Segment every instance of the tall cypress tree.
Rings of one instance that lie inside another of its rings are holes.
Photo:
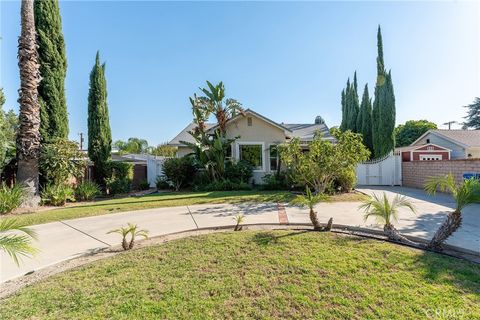
[[[373,155],[372,125],[372,109],[371,100],[369,96],[368,88],[368,84],[366,84],[364,90],[362,97],[361,105],[357,124],[359,129],[359,133],[363,134],[363,143],[370,151]]]
[[[94,162],[96,179],[99,184],[104,185],[107,172],[107,164],[111,155],[111,146],[112,142],[107,101],[107,90],[105,74],[105,64],[100,63],[99,51],[96,55],[96,60],[90,75],[90,86],[88,98],[88,154],[90,159]]]
[[[387,75],[385,68],[383,54],[383,46],[380,26],[379,25],[377,35],[377,45],[378,49],[377,64],[377,78],[375,90],[375,96],[372,113],[373,125],[373,141],[374,157],[379,158],[384,156],[394,149],[394,144],[395,112],[395,100],[392,81],[390,71]]]
[[[345,102],[346,97],[345,93],[345,89],[342,89],[341,96],[341,101],[342,115],[342,119],[340,127],[341,132],[346,130],[346,104],[345,106],[346,100]]]
[[[35,25],[37,36],[40,74],[42,78],[38,88],[40,107],[40,113],[41,119],[40,130],[42,142],[48,141],[54,138],[67,138],[69,130],[68,125],[68,117],[64,85],[66,75],[67,63],[61,19],[58,0],[34,0]]]

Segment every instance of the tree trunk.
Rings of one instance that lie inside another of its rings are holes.
[[[129,244],[128,244],[125,236],[124,235],[122,242],[122,247],[124,250],[128,250],[129,248]]]
[[[132,237],[129,244],[128,249],[132,249],[134,246],[135,242],[135,238],[132,234]]]
[[[331,231],[333,223],[333,218],[331,217],[328,221],[327,225],[325,229],[327,231]]]
[[[19,97],[18,101],[20,105],[19,120],[19,127],[17,137],[17,157],[18,161],[17,182],[23,184],[27,187],[27,195],[22,206],[34,206],[38,205],[39,199],[39,183],[38,161],[40,153],[40,110],[38,98],[38,87],[40,79],[39,70],[33,7],[33,0],[23,0],[21,6],[21,35],[18,41],[18,54],[20,74],[20,82]]]
[[[449,213],[446,219],[434,235],[428,246],[430,248],[440,250],[443,244],[456,230],[460,228],[462,221],[461,211],[455,211]]]
[[[415,243],[409,240],[400,234],[392,224],[385,224],[384,227],[384,233],[388,238],[389,239],[397,242],[401,242],[409,244],[415,244]]]
[[[316,213],[313,209],[310,209],[310,219],[313,225],[315,230],[317,230],[321,229],[321,227],[318,220]]]

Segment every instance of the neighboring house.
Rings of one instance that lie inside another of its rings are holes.
[[[294,138],[299,138],[302,144],[307,150],[309,141],[312,141],[316,132],[320,131],[325,139],[333,141],[335,140],[330,134],[328,127],[324,124],[313,123],[311,124],[293,124],[277,123],[250,109],[246,109],[244,114],[240,114],[228,121],[226,129],[226,134],[228,138],[240,137],[232,144],[230,158],[237,160],[244,160],[250,162],[254,167],[254,179],[255,183],[262,183],[262,177],[267,174],[277,171],[279,164],[279,157],[277,151],[277,145],[287,143]],[[195,126],[192,122],[167,144],[178,147],[177,153],[177,157],[181,157],[191,153],[193,151],[181,142],[183,141],[193,143],[195,142],[189,131],[193,130]],[[207,128],[209,132],[213,133],[217,126],[216,124],[207,124]]]
[[[429,154],[433,155],[440,154],[442,155],[442,159],[438,159],[438,156],[435,160],[443,160],[447,150],[449,153],[448,159],[454,160],[457,159],[467,159],[480,158],[480,130],[444,130],[436,129],[434,130],[430,130],[421,136],[407,148],[411,148],[412,154],[418,153],[416,147],[426,147],[428,152],[421,153],[427,155]],[[411,158],[411,160],[423,160],[419,159]]]
[[[396,149],[397,152],[401,152],[403,162],[418,161],[435,161],[450,160],[451,150],[431,143],[425,144],[427,145],[413,146],[402,147]]]

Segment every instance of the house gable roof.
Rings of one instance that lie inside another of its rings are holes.
[[[183,141],[193,143],[195,142],[194,137],[193,139],[192,135],[188,132],[193,131],[196,125],[193,122],[189,124],[188,125],[168,143],[168,145],[175,146],[181,146],[185,145],[181,142]],[[206,128],[209,129],[216,125],[213,123],[206,123]]]
[[[475,147],[480,147],[480,130],[453,130],[437,129],[433,129],[428,131],[421,136],[415,141],[410,145],[413,146],[429,134],[432,134],[447,140],[464,148]]]
[[[399,147],[394,150],[404,152],[409,152],[411,151],[413,152],[426,151],[441,152],[446,151],[450,152],[451,150],[442,146],[436,145],[437,144],[427,143],[429,144],[421,145],[412,145],[403,147]],[[430,149],[432,150],[425,149],[423,148],[431,146],[438,148],[436,149]]]

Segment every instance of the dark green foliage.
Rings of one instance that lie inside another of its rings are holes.
[[[46,205],[59,206],[63,206],[69,201],[75,201],[74,192],[73,188],[71,186],[64,184],[50,184],[43,189],[41,193],[41,198],[42,204]]]
[[[134,174],[133,169],[133,164],[125,162],[113,161],[108,161],[105,166],[107,177],[105,180],[106,183],[107,193],[112,195],[119,194],[127,193],[131,190],[131,186]]]
[[[8,164],[16,155],[16,134],[18,126],[18,117],[11,109],[7,112],[3,111],[3,106],[5,102],[5,97],[3,92],[3,88],[0,88],[0,174],[3,170],[4,166]]]
[[[156,180],[156,185],[157,189],[162,190],[171,189],[172,186],[171,186],[166,177],[162,176],[158,176]]]
[[[37,36],[39,63],[39,68],[42,79],[38,88],[41,117],[40,129],[42,141],[48,141],[53,138],[68,138],[68,117],[64,85],[66,75],[67,65],[65,46],[58,0],[34,0],[35,25]]]
[[[88,98],[88,155],[93,162],[95,167],[95,178],[100,185],[105,185],[108,172],[107,171],[108,161],[110,158],[112,141],[109,120],[109,115],[107,101],[107,91],[105,73],[105,64],[100,64],[99,52],[97,52],[95,64],[90,75],[90,88]]]
[[[77,201],[87,201],[92,200],[97,196],[101,194],[100,187],[96,183],[89,181],[84,181],[82,182],[76,186],[75,191],[75,197]]]
[[[380,26],[379,26],[377,37],[378,44],[377,69],[377,78],[375,90],[375,94],[372,113],[373,125],[373,140],[374,158],[380,158],[386,155],[394,149],[395,145],[395,140],[394,136],[396,112],[395,107],[395,99],[391,74],[391,71],[387,74],[385,70],[383,56],[383,46]]]
[[[280,172],[280,174],[268,174],[263,177],[262,176],[263,183],[260,187],[264,190],[288,190],[289,188],[289,184],[287,176],[284,172]]]
[[[372,108],[371,101],[368,90],[368,85],[366,84],[364,89],[359,115],[357,121],[358,131],[362,134],[364,146],[365,145],[373,155],[373,148],[372,125]]]
[[[243,182],[234,182],[227,179],[228,180],[216,181],[212,182],[203,186],[201,186],[197,187],[197,190],[202,191],[231,191],[250,190],[252,189],[251,185]]]
[[[464,107],[468,109],[468,113],[466,117],[463,117],[467,120],[463,123],[466,128],[471,128],[476,130],[480,130],[480,98],[478,97],[477,96],[472,104],[466,106]]]
[[[341,101],[342,115],[342,119],[340,127],[341,132],[346,130],[346,117],[347,119],[346,110],[346,96],[345,89],[343,89],[341,93]]]
[[[138,188],[143,191],[143,190],[147,190],[151,187],[150,186],[147,180],[145,179],[144,179],[139,182]]]
[[[226,180],[229,180],[233,182],[240,183],[248,183],[253,174],[253,167],[248,162],[244,161],[232,162],[234,161],[227,161],[225,171],[226,176]]]
[[[359,101],[357,91],[357,86],[356,71],[354,77],[354,83],[350,85],[350,80],[348,78],[346,88],[342,92],[342,123],[340,129],[343,131],[350,130],[353,132],[357,132],[357,120],[359,112]]]
[[[429,130],[433,129],[437,129],[437,125],[435,123],[424,120],[409,120],[404,124],[398,125],[395,129],[395,137],[396,147],[400,147],[407,146],[414,142],[416,140],[423,134]]]
[[[188,156],[181,158],[171,158],[164,161],[162,170],[164,174],[167,179],[174,187],[176,191],[179,191],[181,187],[185,187],[189,185],[193,179],[192,179],[195,175],[197,170],[194,164],[193,158]]]

